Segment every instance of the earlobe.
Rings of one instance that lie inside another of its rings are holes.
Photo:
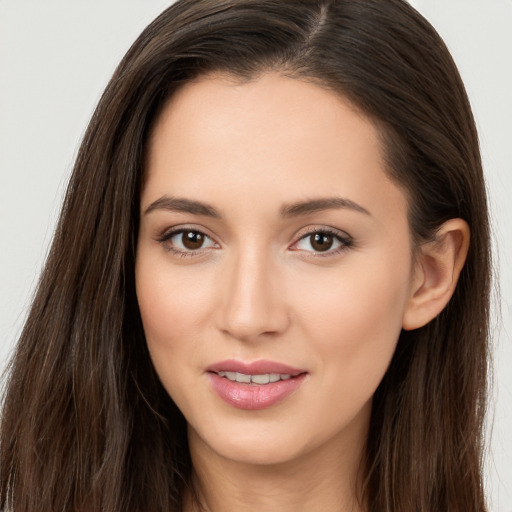
[[[411,283],[411,292],[403,318],[403,329],[412,330],[423,326],[438,315],[448,303],[454,292],[461,271],[464,265],[469,247],[470,233],[468,224],[462,219],[458,218],[448,220],[437,230],[435,240],[427,242],[421,245],[418,250],[416,266]]]

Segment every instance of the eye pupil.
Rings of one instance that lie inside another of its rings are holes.
[[[322,233],[317,233],[311,236],[311,245],[313,249],[320,252],[329,250],[332,246],[334,241],[333,236],[328,234]]]
[[[204,237],[201,233],[193,231],[184,231],[182,235],[182,242],[185,247],[192,250],[199,249],[203,245],[204,241]]]

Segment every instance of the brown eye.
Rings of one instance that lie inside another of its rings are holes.
[[[162,237],[159,241],[169,250],[175,253],[194,255],[196,251],[219,247],[209,236],[200,231],[189,229],[180,229]]]
[[[199,232],[195,231],[183,231],[181,236],[182,238],[182,243],[184,247],[190,250],[196,250],[201,248],[204,243],[205,238],[203,234]]]
[[[331,235],[326,233],[316,233],[310,236],[310,243],[312,248],[316,251],[321,252],[329,250],[332,246],[335,238]]]
[[[347,235],[343,233],[332,232],[329,230],[316,230],[305,235],[296,242],[292,248],[295,250],[299,250],[315,254],[324,253],[325,256],[330,255],[335,255],[352,246],[352,239]]]

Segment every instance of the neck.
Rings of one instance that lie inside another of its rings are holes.
[[[236,510],[240,512],[263,510],[267,512],[324,512],[329,509],[341,512],[363,512],[367,509],[360,504],[357,498],[361,475],[360,470],[365,436],[360,439],[345,439],[318,448],[293,460],[277,464],[251,464],[227,459],[214,452],[201,440],[193,430],[189,428],[189,440],[194,473],[193,482],[200,505],[189,495],[185,497],[185,512],[224,512],[228,510]]]

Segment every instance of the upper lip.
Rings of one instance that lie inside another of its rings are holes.
[[[227,360],[223,361],[217,362],[207,367],[205,371],[217,373],[224,371],[225,372],[236,372],[248,375],[281,374],[285,374],[294,376],[305,372],[304,370],[292,367],[288,365],[277,362],[266,360],[260,360],[252,362],[243,362],[235,360]]]

